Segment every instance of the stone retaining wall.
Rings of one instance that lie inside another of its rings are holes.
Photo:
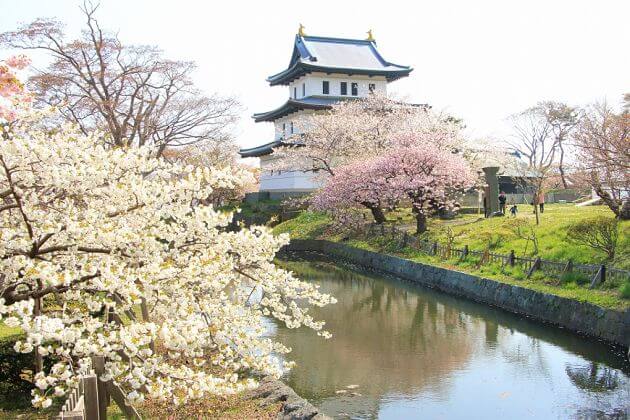
[[[314,240],[292,240],[286,249],[290,251],[316,251],[369,268],[392,275],[452,294],[495,306],[514,313],[521,314],[536,320],[551,324],[627,347],[630,347],[630,310],[622,311],[607,309],[591,304],[549,294],[457,271],[415,262],[394,256],[363,250],[334,242]]]
[[[322,413],[309,402],[295,393],[294,390],[282,382],[271,377],[265,377],[260,382],[260,386],[250,392],[250,398],[261,400],[260,405],[264,406],[278,402],[282,403],[281,410],[277,417],[278,420],[332,420]]]

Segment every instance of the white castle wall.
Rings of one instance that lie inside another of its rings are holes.
[[[299,123],[299,119],[304,116],[312,114],[314,112],[311,110],[304,110],[286,116],[278,119],[274,121],[275,135],[275,139],[277,140],[290,137],[292,133],[291,132],[291,122],[294,122],[294,127],[293,134],[300,134],[300,129],[304,123],[303,121]]]
[[[289,94],[291,98],[298,99],[310,96],[341,96],[341,82],[347,82],[348,90],[345,96],[352,97],[351,92],[351,83],[358,83],[358,97],[364,97],[368,95],[369,91],[369,84],[375,84],[375,92],[380,94],[385,95],[387,90],[387,82],[384,76],[378,76],[356,75],[351,77],[346,75],[339,74],[311,73],[301,77],[290,83],[289,88]],[[324,95],[322,89],[323,81],[329,81],[329,95]],[[302,96],[302,86],[304,84],[305,94]]]
[[[267,155],[260,158],[261,171],[259,191],[268,191],[283,192],[287,191],[298,192],[308,192],[320,187],[319,183],[315,181],[313,172],[291,171],[284,171],[270,170],[269,168],[274,159],[273,155]]]

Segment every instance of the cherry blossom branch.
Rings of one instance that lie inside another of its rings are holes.
[[[44,288],[36,290],[30,290],[27,292],[16,293],[15,291],[18,286],[24,284],[23,282],[11,285],[4,289],[0,295],[1,298],[4,298],[6,305],[10,305],[20,301],[31,299],[38,299],[52,293],[62,293],[69,290],[74,286],[84,283],[92,279],[99,277],[101,273],[96,273],[83,276],[71,282],[67,285],[59,286],[48,286]]]

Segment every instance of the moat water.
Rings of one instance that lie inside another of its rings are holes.
[[[328,262],[309,259],[280,262],[282,266],[295,272],[301,279],[318,284],[323,291],[337,297],[338,303],[314,310],[315,319],[324,319],[333,338],[326,341],[307,329],[291,329],[278,325],[272,331],[279,340],[294,349],[289,358],[298,364],[284,379],[295,391],[334,418],[371,419],[515,419],[630,418],[630,365],[621,350],[561,329],[537,323],[498,309],[441,293],[393,278],[357,271]]]

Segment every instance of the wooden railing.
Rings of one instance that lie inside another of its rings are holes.
[[[70,393],[56,419],[93,420],[107,420],[107,409],[110,403],[110,398],[114,401],[128,420],[142,419],[137,410],[127,402],[125,392],[111,380],[105,381],[101,379],[105,372],[105,358],[101,356],[92,356],[89,366],[83,367],[87,373],[83,374],[80,378],[78,387]],[[143,322],[149,322],[149,312],[147,307],[146,300],[142,299],[140,306]],[[111,309],[108,315],[113,323],[123,325],[123,319]],[[133,310],[124,310],[124,315],[133,321],[137,320]],[[124,362],[129,362],[129,357],[123,352],[119,350],[118,354]],[[122,303],[118,295],[113,294],[113,298],[118,304]],[[151,340],[150,349],[155,353],[155,343]]]
[[[101,356],[92,357],[91,366],[87,366],[88,373],[81,375],[78,386],[70,392],[58,415],[53,418],[56,420],[64,419],[81,420],[107,420],[107,409],[110,404],[110,398],[117,404],[127,419],[141,419],[141,417],[134,407],[126,403],[125,394],[121,388],[110,380],[106,382],[100,379],[100,376],[104,374],[104,358]]]
[[[508,254],[502,254],[494,253],[489,250],[470,250],[467,244],[462,248],[458,248],[441,243],[424,240],[398,229],[394,225],[387,227],[385,225],[369,224],[366,233],[372,236],[376,235],[389,236],[399,241],[401,247],[411,247],[427,254],[437,256],[443,259],[457,258],[461,260],[465,259],[470,255],[478,258],[478,265],[493,263],[501,264],[502,269],[508,266],[520,266],[526,274],[526,278],[530,277],[537,271],[541,272],[550,277],[560,278],[567,273],[572,272],[579,273],[590,279],[590,287],[592,288],[604,282],[610,282],[616,284],[620,284],[630,279],[630,271],[604,265],[588,264],[577,264],[571,260],[563,262],[546,260],[536,257],[516,256],[513,250]]]

